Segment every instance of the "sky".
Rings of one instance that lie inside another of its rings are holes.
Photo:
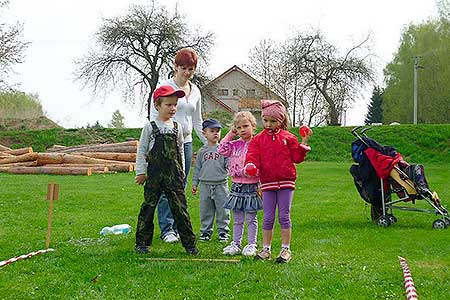
[[[363,39],[370,33],[372,50],[376,57],[377,84],[383,84],[382,70],[391,60],[398,47],[403,27],[411,22],[420,23],[437,14],[434,0],[380,0],[376,1],[362,0],[317,0],[313,1],[295,0],[268,1],[264,0],[158,0],[171,11],[177,5],[179,11],[185,15],[190,28],[214,32],[216,37],[207,72],[213,79],[234,65],[242,66],[249,63],[249,51],[264,38],[282,42],[295,31],[319,28],[329,41],[344,49]],[[16,66],[12,81],[24,92],[38,94],[46,116],[66,128],[75,128],[93,124],[97,121],[104,126],[108,125],[114,111],[119,110],[124,117],[126,127],[142,127],[146,120],[146,114],[139,105],[131,105],[123,102],[120,91],[113,91],[108,95],[94,98],[90,90],[82,89],[82,85],[74,80],[75,60],[83,56],[93,44],[93,37],[103,19],[124,15],[131,4],[148,4],[149,0],[10,0],[9,8],[2,13],[2,22],[12,23],[18,21],[24,24],[23,40],[31,42],[25,54],[25,62]],[[366,107],[370,100],[372,86],[368,86],[357,105],[347,112],[345,126],[363,124]]]

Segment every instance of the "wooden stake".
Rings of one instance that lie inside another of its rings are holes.
[[[241,261],[237,259],[221,259],[195,258],[139,258],[140,260],[157,261],[187,261],[206,262],[213,262],[232,263],[238,263]]]
[[[59,184],[51,183],[49,185],[48,183],[47,195],[47,199],[50,203],[49,204],[48,219],[48,223],[46,239],[46,249],[48,249],[50,244],[51,227],[53,211],[54,204],[53,201],[59,199]]]

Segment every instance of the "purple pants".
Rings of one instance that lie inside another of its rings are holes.
[[[247,222],[248,233],[247,231],[248,244],[257,244],[257,235],[258,227],[257,212],[250,213],[239,210],[233,210],[233,216],[234,220],[233,229],[233,240],[236,244],[241,245],[244,228],[244,216]]]
[[[272,230],[274,227],[275,216],[277,205],[278,207],[278,218],[281,229],[287,229],[291,228],[290,212],[294,191],[295,190],[289,189],[279,189],[281,190],[269,191],[263,191],[262,197],[263,199],[263,210],[264,214],[263,221],[263,230]]]

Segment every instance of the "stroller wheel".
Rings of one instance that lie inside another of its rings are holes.
[[[392,214],[388,214],[386,215],[390,223],[393,224],[397,223],[397,218]]]
[[[443,219],[447,226],[450,226],[450,217],[444,217]]]
[[[446,222],[442,219],[438,219],[433,222],[433,228],[436,229],[445,229],[447,226]]]
[[[390,224],[389,218],[386,216],[381,216],[377,219],[376,223],[378,226],[383,227],[388,227]]]

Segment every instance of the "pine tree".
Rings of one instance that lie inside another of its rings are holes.
[[[124,118],[121,114],[119,110],[115,110],[112,116],[112,119],[109,125],[110,128],[123,128],[125,127],[124,122]]]
[[[367,125],[374,123],[382,123],[383,119],[383,112],[382,108],[383,96],[383,89],[377,86],[375,86],[373,91],[372,94],[371,101],[368,107],[368,111],[366,115],[365,122],[366,126]]]

